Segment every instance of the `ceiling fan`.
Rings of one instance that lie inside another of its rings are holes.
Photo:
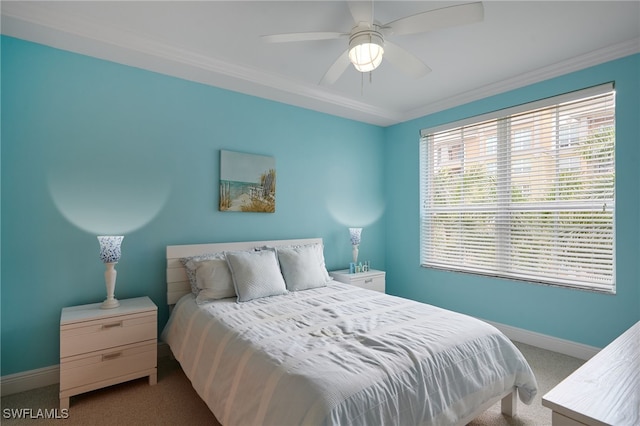
[[[278,34],[262,36],[265,41],[275,43],[339,39],[349,37],[348,47],[327,70],[319,84],[332,85],[344,72],[351,62],[359,72],[370,72],[379,66],[383,57],[408,75],[419,78],[429,73],[431,69],[416,56],[388,40],[390,36],[415,34],[482,21],[484,16],[483,6],[481,2],[470,3],[445,7],[416,14],[393,21],[386,24],[381,24],[373,19],[373,2],[355,1],[348,1],[348,5],[355,24],[349,33],[333,32],[311,32]]]

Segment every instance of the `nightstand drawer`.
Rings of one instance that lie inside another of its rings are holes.
[[[329,271],[330,276],[336,281],[356,286],[367,289],[384,293],[386,285],[385,278],[385,272],[378,270],[371,270],[366,272],[356,273],[349,273],[349,270]]]
[[[157,328],[156,321],[156,312],[148,312],[111,317],[61,326],[60,354],[61,358],[75,355],[152,339],[156,339]]]
[[[372,276],[366,276],[358,277],[356,273],[356,276],[352,278],[350,284],[367,289],[381,292],[385,292],[385,279],[384,275]]]
[[[112,379],[119,376],[123,376],[145,370],[155,369],[157,360],[157,343],[155,339],[149,341],[112,348],[63,359],[60,368],[60,391]]]
[[[69,409],[70,398],[81,393],[139,378],[148,376],[150,385],[157,384],[157,307],[148,296],[121,300],[120,306],[112,309],[102,309],[102,303],[97,303],[62,308],[60,322],[60,409]]]

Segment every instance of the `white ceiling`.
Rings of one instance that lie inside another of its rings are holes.
[[[318,84],[328,68],[347,47],[347,39],[275,44],[265,43],[259,36],[278,33],[320,31],[349,32],[354,23],[345,1],[104,1],[24,1],[4,1],[1,5],[3,34],[154,71],[382,126],[386,126],[631,54],[640,52],[640,1],[485,1],[483,22],[389,39],[416,55],[433,70],[430,74],[416,80],[403,74],[386,61],[369,76],[350,67],[334,85],[326,87]],[[374,1],[374,19],[383,23],[424,11],[467,2],[425,1]]]

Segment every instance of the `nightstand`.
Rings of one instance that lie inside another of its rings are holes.
[[[378,291],[384,293],[385,291],[385,271],[371,270],[366,272],[356,273],[349,273],[348,269],[344,270],[338,270],[329,272],[330,276],[334,278],[334,280],[344,283],[353,285],[367,289]]]
[[[112,309],[101,309],[101,303],[92,304],[63,308],[60,321],[60,409],[68,409],[71,396],[141,377],[149,376],[149,385],[157,384],[157,306],[147,297],[120,300],[120,306]]]

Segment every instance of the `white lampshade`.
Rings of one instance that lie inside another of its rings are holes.
[[[383,40],[380,34],[375,31],[365,31],[355,36],[350,40],[349,59],[357,70],[361,72],[368,72],[374,70],[381,64],[384,51],[383,44]]]
[[[349,229],[351,244],[355,246],[355,245],[359,245],[361,241],[361,236],[362,228],[349,228]]]
[[[105,263],[114,263],[118,262],[121,256],[121,244],[124,236],[97,236],[100,246],[100,256],[101,260]]]
[[[117,272],[115,269],[115,264],[120,260],[121,254],[121,244],[124,236],[97,236],[100,246],[100,259],[104,262],[106,270],[104,274],[107,293],[107,299],[102,303],[101,308],[104,309],[109,309],[116,308],[120,305],[114,295],[116,282]]]

